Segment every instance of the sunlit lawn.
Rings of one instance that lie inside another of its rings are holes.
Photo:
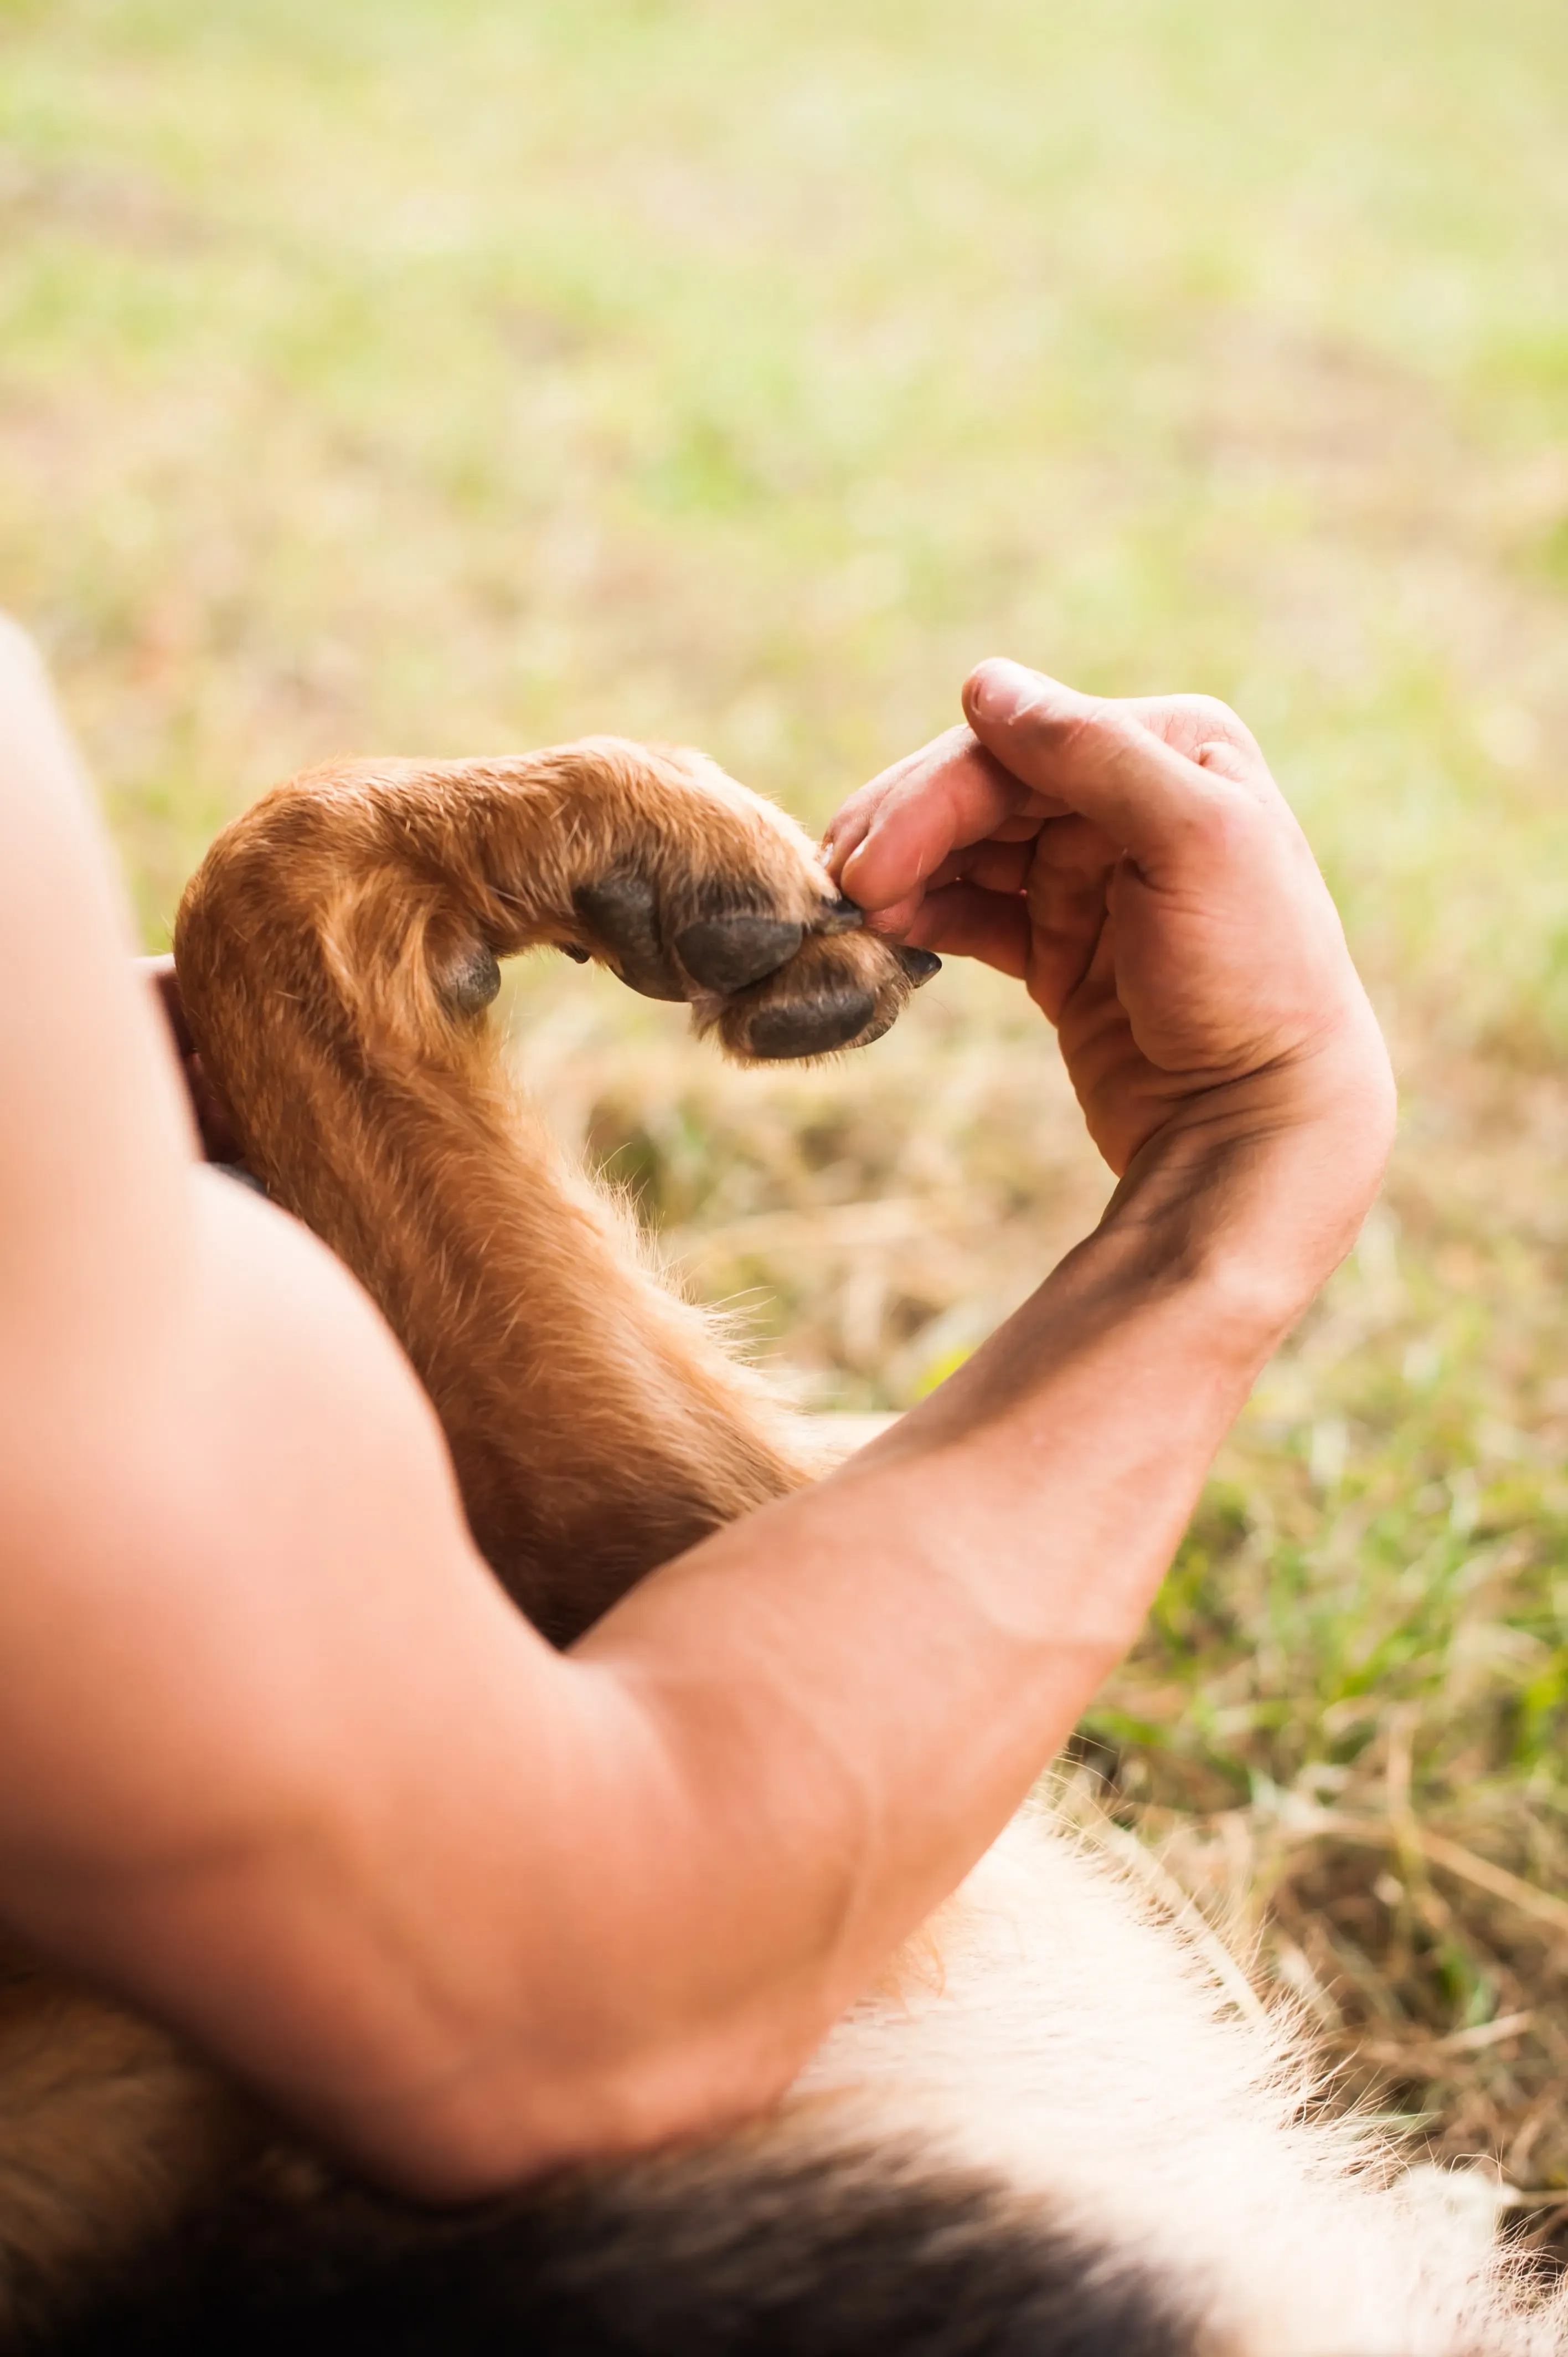
[[[1144,1650],[1095,1713],[1089,1751],[1191,1889],[1266,1930],[1264,1957],[1452,2151],[1494,2151],[1522,2184],[1568,2185],[1562,2007],[1568,1919],[1507,1883],[1568,1890],[1568,1359],[1559,1309],[1568,1235],[1568,18],[1553,0],[1147,0],[796,1],[337,0],[0,3],[0,596],[45,639],[102,785],[152,942],[211,826],[275,774],[339,749],[481,750],[604,728],[693,740],[819,821],[850,785],[948,720],[967,664],[1002,648],[1109,691],[1198,684],[1233,698],[1262,736],[1328,866],[1407,1076],[1407,1126],[1386,1205],[1231,1444]],[[751,1304],[758,1337],[819,1406],[902,1405],[956,1361],[1093,1215],[1104,1185],[1075,1127],[1048,1043],[999,986],[953,973],[865,1060],[815,1074],[724,1074],[685,1046],[678,1019],[575,974],[523,975],[515,999],[523,1060],[565,1126],[636,1184],[704,1291]]]

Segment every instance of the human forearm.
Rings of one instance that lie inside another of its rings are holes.
[[[1290,1196],[1305,1176],[1299,1138],[1268,1149],[1239,1144],[1229,1169],[1206,1165],[1201,1184],[1168,1188],[1163,1168],[1128,1188],[1114,1215],[942,1390],[830,1480],[719,1536],[652,1578],[585,1641],[583,1659],[612,1664],[650,1700],[678,1757],[695,1746],[682,1792],[693,1809],[682,1838],[700,1851],[706,1832],[727,1846],[728,1923],[763,1955],[784,1953],[789,1921],[807,1921],[819,1939],[811,2002],[830,2019],[890,1947],[962,1873],[1024,1794],[1138,1630],[1217,1446],[1262,1363],[1350,1237],[1344,1226],[1322,1257],[1298,1256],[1293,1290],[1280,1275],[1302,1243]],[[820,1878],[809,1899],[757,1842],[752,1820],[813,1825],[808,1851]]]
[[[1250,1144],[1197,1186],[1171,1187],[1163,1166],[1128,1188],[1118,1211],[950,1386],[832,1480],[718,1536],[646,1583],[584,1643],[541,1708],[559,1730],[555,1753],[540,1714],[522,1724],[504,1687],[463,1673],[463,1771],[420,1804],[422,1841],[403,1802],[364,1836],[364,1873],[334,1877],[335,1890],[386,1880],[376,1849],[395,1844],[427,1996],[399,2053],[424,2058],[409,2079],[377,2070],[357,2089],[337,2081],[328,2128],[374,2165],[442,2193],[472,2192],[573,2155],[703,2130],[776,2093],[896,1943],[957,1880],[1011,1812],[1136,1630],[1217,1443],[1261,1361],[1323,1267],[1301,1268],[1288,1304],[1276,1274],[1299,1244],[1299,1221],[1280,1208],[1302,1173],[1294,1137],[1264,1173]],[[360,1789],[378,1812],[399,1786],[400,1760]],[[541,1760],[554,1756],[562,1785],[541,1789]],[[397,1982],[372,1955],[370,1979]]]
[[[1249,1148],[1176,1182],[1164,1164],[1133,1179],[1110,1221],[942,1392],[829,1481],[723,1534],[650,1580],[566,1660],[547,1654],[459,1546],[415,1422],[349,1328],[301,1336],[310,1268],[268,1275],[271,1245],[321,1265],[313,1247],[246,1198],[216,1200],[245,1267],[201,1286],[221,1329],[200,1373],[199,1454],[231,1510],[227,1544],[175,1531],[134,1605],[156,1620],[156,1587],[188,1559],[192,1586],[166,1597],[170,1646],[145,1661],[134,1705],[158,1729],[154,1744],[110,1723],[78,1647],[84,1692],[57,1698],[48,1724],[92,1719],[99,1743],[64,1747],[75,1800],[48,1835],[53,1878],[43,1890],[12,1862],[31,1929],[192,2031],[276,2101],[373,2169],[427,2194],[472,2194],[558,2160],[711,2128],[778,2092],[837,2013],[998,1829],[1135,1630],[1217,1441],[1287,1312],[1272,1278],[1296,1229]],[[295,1437],[300,1522],[247,1469],[285,1392],[315,1444]],[[335,1542],[332,1496],[359,1501]],[[366,1410],[345,1423],[331,1403],[347,1390]]]

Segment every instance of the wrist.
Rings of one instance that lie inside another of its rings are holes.
[[[1338,1042],[1295,1061],[1201,1093],[1185,1103],[1133,1157],[1103,1217],[1101,1233],[1137,1239],[1171,1282],[1196,1284],[1223,1310],[1273,1348],[1350,1249],[1380,1183],[1393,1135],[1397,1101],[1386,1052],[1369,1009],[1364,1034],[1347,1047]]]

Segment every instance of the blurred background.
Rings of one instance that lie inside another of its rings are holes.
[[[693,742],[819,824],[852,786],[950,721],[971,662],[1004,651],[1108,693],[1201,686],[1237,703],[1264,742],[1323,858],[1397,1049],[1405,1113],[1392,1178],[1355,1257],[1257,1390],[1141,1646],[1085,1727],[1069,1793],[1170,1900],[1197,1903],[1323,2026],[1349,2090],[1507,2172],[1529,2232],[1560,2228],[1568,2180],[1568,1341],[1562,1311],[1568,1228],[1568,26],[1560,0],[0,0],[0,598],[43,640],[107,803],[150,948],[164,945],[181,884],[216,824],[278,775],[338,752],[510,750],[596,728]],[[1048,1035],[1008,987],[950,965],[886,1042],[826,1070],[730,1072],[610,980],[540,959],[510,990],[518,1060],[567,1135],[628,1186],[696,1290],[727,1305],[806,1405],[864,1414],[907,1405],[956,1363],[1095,1217],[1108,1183],[1079,1133]]]

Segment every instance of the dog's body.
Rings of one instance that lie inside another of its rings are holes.
[[[1401,2357],[1568,2348],[1568,2317],[1359,2131],[1314,2114],[1309,2060],[1070,1835],[1023,1820],[828,2041],[775,2118],[714,2145],[588,2171],[461,2217],[421,2214],[341,2180],[163,2033],[16,1960],[0,1965],[0,2348],[169,2357],[511,2352],[524,2357]],[[485,1017],[499,956],[541,942],[608,959],[639,989],[682,999],[739,1055],[809,1054],[868,1039],[893,1018],[921,963],[858,930],[791,823],[699,760],[601,740],[516,762],[343,768],[280,788],[220,838],[182,907],[176,952],[194,1034],[257,1174],[338,1251],[382,1306],[442,1415],[476,1539],[517,1602],[557,1641],[569,1641],[646,1570],[810,1475],[763,1394],[640,1264],[634,1237],[509,1092]]]

